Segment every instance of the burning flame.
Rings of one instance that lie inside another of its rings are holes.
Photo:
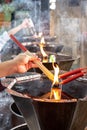
[[[40,45],[40,50],[43,57],[43,62],[48,62],[48,56],[44,50],[43,48],[45,43],[44,37],[42,37],[41,40],[39,47]]]
[[[53,62],[54,74],[54,81],[52,85],[50,97],[50,99],[60,100],[61,98],[61,88],[59,88],[59,83],[58,85],[59,81],[58,77],[59,73],[59,68],[57,64],[56,63],[56,68]]]
[[[38,37],[40,37],[41,38],[43,34],[42,32],[39,32]]]
[[[45,40],[43,36],[42,35],[41,42],[39,43],[44,44],[45,44]]]
[[[51,90],[50,99],[60,100],[61,98],[61,89],[59,88],[52,88]]]
[[[54,74],[54,80],[53,85],[57,83],[58,85],[59,81],[58,77],[59,73],[59,68],[57,64],[55,64],[55,66],[53,62]]]

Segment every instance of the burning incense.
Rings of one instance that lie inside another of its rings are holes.
[[[58,83],[61,84],[65,84],[80,77],[85,75],[86,73],[87,75],[87,67],[85,68],[81,68],[74,70],[73,70],[69,72],[63,73],[65,74],[59,75],[59,77],[57,78],[61,79],[68,78],[66,79],[61,82]],[[54,80],[54,75],[43,65],[40,61],[36,62],[38,61],[33,61],[36,63],[34,64],[38,64],[37,65],[48,78],[53,82]],[[25,52],[26,51],[29,56],[33,56],[33,54],[27,50],[27,48],[20,43],[13,35],[10,35],[11,38],[22,50],[23,51]],[[69,76],[71,77],[68,77]]]
[[[61,98],[62,87],[61,86],[59,83],[59,78],[58,80],[59,75],[58,77],[59,73],[59,68],[57,64],[53,64],[54,72],[54,81],[51,87],[50,99],[60,100]]]
[[[36,63],[34,64],[38,64],[37,65],[48,78],[53,82],[54,80],[54,75],[43,65],[40,61],[36,62],[38,61],[33,61]],[[27,53],[29,56],[33,56],[33,54],[27,50],[27,48],[20,43],[13,35],[10,35],[11,39],[20,47],[22,51],[27,52]]]
[[[61,98],[62,89],[55,85],[51,88],[50,97],[50,99],[60,100]]]

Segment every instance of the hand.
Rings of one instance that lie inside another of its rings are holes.
[[[21,23],[22,28],[27,28],[28,27],[29,28],[34,26],[34,25],[31,19],[27,19],[27,18],[23,20],[22,25]]]
[[[27,70],[32,68],[36,68],[37,66],[34,62],[35,60],[40,61],[40,59],[38,57],[34,56],[32,57],[28,56],[26,52],[24,53],[22,53],[17,56],[13,59],[14,64],[16,68],[16,73],[23,73],[27,71]]]

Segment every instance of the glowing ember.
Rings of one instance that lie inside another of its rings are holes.
[[[61,98],[61,89],[59,88],[52,88],[51,90],[50,99],[60,100]]]
[[[59,73],[59,68],[57,64],[56,63],[56,68],[53,63],[54,73],[54,81],[52,85],[50,97],[50,99],[60,100],[61,98],[61,88],[59,88],[59,81],[58,77]]]

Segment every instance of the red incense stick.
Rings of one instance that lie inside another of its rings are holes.
[[[59,75],[59,78],[63,78],[62,79],[67,77],[68,76],[79,73],[83,70],[87,69],[85,68],[81,68],[77,69],[67,72],[63,74]]]
[[[25,52],[26,50],[27,52],[27,48],[20,43],[13,35],[10,35],[11,38],[14,42],[15,40],[15,42],[21,49],[21,50]]]
[[[73,76],[69,77],[61,82],[59,83],[61,84],[65,84],[69,82],[78,78],[82,76],[84,76],[84,72],[81,72]]]
[[[54,76],[43,64],[39,61],[34,61],[37,65],[48,78],[53,82],[54,80]],[[25,52],[26,51],[28,52],[26,53],[30,56],[33,56],[31,52],[28,51],[26,47],[21,44],[13,35],[10,35],[11,39],[21,48],[21,50]]]
[[[59,75],[59,78],[63,79],[64,78],[68,78],[66,79],[59,83],[61,84],[65,84],[80,77],[84,75],[86,72],[87,74],[87,72],[83,71],[86,69],[87,69],[87,68],[78,68],[80,69],[73,70],[69,72],[67,72],[63,74]],[[35,62],[38,66],[45,74],[51,81],[54,81],[54,76],[44,65],[40,62]],[[26,50],[30,56],[32,56],[31,52],[28,51],[26,47],[21,44],[13,35],[10,35],[11,39],[25,52]],[[71,77],[68,77],[69,76]]]

